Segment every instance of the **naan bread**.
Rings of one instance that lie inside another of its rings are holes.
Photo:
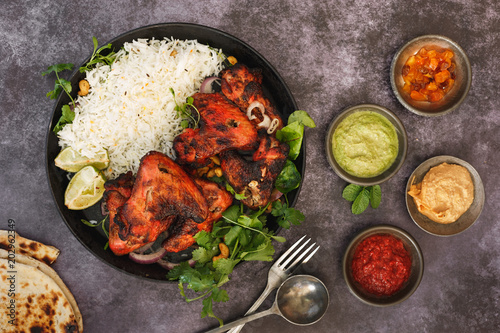
[[[22,254],[39,260],[44,262],[49,265],[53,263],[57,258],[60,252],[60,250],[52,246],[46,245],[39,242],[35,241],[22,237],[17,233],[15,233],[16,240],[14,243],[16,250],[16,254]],[[8,250],[10,242],[9,241],[9,233],[12,240],[13,233],[6,230],[0,230],[0,249]]]
[[[4,306],[0,314],[1,332],[62,332],[81,333],[83,329],[82,317],[74,297],[55,271],[47,265],[35,259],[16,253],[14,269],[9,266],[8,252],[0,248],[0,301]],[[11,304],[11,291],[15,291],[15,325],[12,325],[10,313],[5,307]],[[11,286],[15,280],[15,287]],[[10,272],[15,270],[15,274]]]

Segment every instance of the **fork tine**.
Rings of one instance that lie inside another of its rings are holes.
[[[289,254],[293,251],[306,236],[305,234],[304,236],[297,241],[283,254],[280,257],[275,263],[275,265],[279,265],[283,260],[287,258]]]
[[[286,272],[290,272],[303,263],[307,262],[316,252],[319,248],[319,246],[303,261],[302,262],[302,258],[307,255],[310,251],[316,244],[317,243],[314,243],[298,257],[296,259],[291,265],[286,268]]]
[[[284,263],[277,265],[280,267],[286,267],[294,258],[300,254],[304,247],[308,244],[311,239],[309,239],[304,243],[290,255],[288,257]]]

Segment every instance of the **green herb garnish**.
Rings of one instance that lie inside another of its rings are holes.
[[[354,184],[350,184],[344,188],[342,195],[343,198],[353,203],[351,209],[353,214],[360,214],[365,211],[370,204],[375,209],[380,205],[381,199],[381,189],[379,185],[369,186],[366,187]]]
[[[45,95],[51,99],[56,99],[60,94],[64,90],[72,102],[70,104],[62,106],[62,114],[56,125],[54,127],[53,132],[57,134],[66,124],[72,123],[75,116],[74,112],[75,102],[71,95],[72,89],[71,82],[59,77],[59,73],[60,73],[66,70],[72,70],[75,64],[67,63],[66,63],[49,66],[46,71],[42,72],[42,76],[52,73],[55,73],[56,77],[55,85],[54,89]],[[111,48],[111,44],[108,44],[98,49],[97,48],[98,45],[96,37],[92,37],[94,46],[94,50],[90,60],[86,65],[79,68],[80,74],[90,70],[95,64],[102,63],[109,65],[113,63],[116,57],[116,53],[112,51],[112,52],[105,56],[101,54],[102,51]]]
[[[304,131],[305,126],[312,128],[316,127],[314,120],[308,115],[306,111],[301,110],[297,110],[290,115],[288,121],[288,125],[284,127],[276,132],[276,138],[282,142],[286,143],[290,146],[290,150],[288,158],[293,161],[298,157],[302,143]]]
[[[181,121],[181,127],[185,129],[191,126],[193,128],[197,128],[200,120],[200,114],[196,107],[193,104],[194,100],[191,96],[187,98],[185,103],[181,104],[177,104],[175,92],[171,87],[170,92],[172,93],[176,105],[174,109],[177,113],[178,116],[183,118]],[[193,115],[193,110],[196,111],[196,119]]]
[[[96,64],[101,63],[105,64],[110,66],[114,61],[116,57],[116,53],[113,51],[111,51],[106,55],[101,54],[102,51],[112,48],[112,44],[107,44],[98,49],[97,50],[98,44],[96,37],[92,37],[94,49],[91,57],[89,61],[85,65],[79,68],[79,73],[84,73],[91,70]]]

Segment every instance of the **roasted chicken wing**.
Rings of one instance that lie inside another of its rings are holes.
[[[118,228],[117,235],[110,235],[110,247],[115,254],[122,255],[130,252],[148,243],[155,241],[160,234],[169,228],[175,219],[190,219],[198,223],[202,222],[208,217],[208,208],[207,201],[190,176],[178,165],[164,154],[157,152],[150,152],[142,158],[136,179],[129,198],[117,211],[113,221]]]
[[[220,219],[224,211],[232,204],[233,198],[231,194],[214,182],[195,177],[195,183],[200,186],[202,193],[207,200],[209,208],[208,209],[209,211],[207,219],[201,223],[196,223],[192,220],[179,220],[172,225],[169,229],[169,237],[163,242],[162,246],[169,252],[179,252],[184,250],[193,245],[196,241],[193,236],[201,230],[209,232],[212,231],[213,223]]]
[[[237,63],[237,64],[221,71],[221,89],[223,94],[246,112],[249,117],[257,128],[263,128],[267,129],[269,134],[274,133],[278,129],[283,128],[283,122],[276,109],[269,99],[265,97],[262,87],[262,75],[260,70],[256,69],[250,69],[245,65]]]
[[[202,166],[208,162],[209,157],[213,156],[221,152],[234,149],[245,150],[255,149],[258,142],[257,131],[248,118],[235,104],[231,102],[222,95],[217,93],[211,94],[204,94],[198,93],[193,96],[194,100],[193,104],[201,115],[200,126],[197,130],[188,128],[174,139],[174,147],[177,157],[176,161],[180,164],[193,164],[197,166]]]
[[[280,173],[286,161],[289,150],[289,145],[280,142],[275,138],[259,131],[261,139],[259,147],[254,153],[251,160],[235,151],[228,151],[221,154],[221,166],[224,176],[229,184],[234,188],[237,193],[243,194],[246,198],[241,202],[252,209],[257,209],[264,206],[268,203],[276,178]]]

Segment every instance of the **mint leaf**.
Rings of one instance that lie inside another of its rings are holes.
[[[316,126],[315,122],[314,121],[309,115],[306,111],[300,110],[296,110],[298,111],[294,111],[289,117],[288,120],[288,124],[290,124],[297,121],[298,122],[303,125],[311,128],[315,128]]]
[[[283,193],[287,193],[299,187],[301,180],[301,176],[293,162],[289,160],[287,160],[285,165],[280,173],[277,178],[275,184],[276,189]]]
[[[291,160],[295,160],[299,155],[302,142],[303,138],[304,129],[304,125],[303,125],[297,121],[292,123],[291,123],[276,132],[276,138],[280,141],[288,144],[290,148],[288,158]]]
[[[365,187],[358,195],[356,199],[354,201],[352,205],[352,213],[357,215],[360,214],[365,211],[369,204],[370,199],[370,195],[368,190]]]
[[[373,185],[375,186],[371,186],[370,193],[370,201],[372,208],[376,209],[380,204],[381,202],[381,189],[379,185]]]
[[[350,184],[344,188],[342,195],[343,198],[351,202],[355,201],[359,194],[363,189],[363,186],[358,185],[354,184]]]

